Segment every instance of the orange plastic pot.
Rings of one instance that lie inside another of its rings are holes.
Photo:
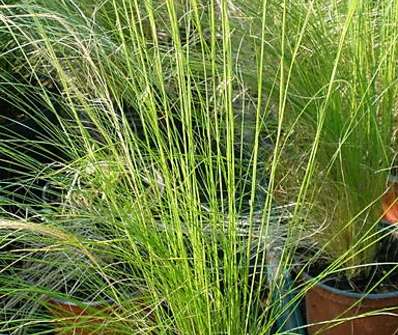
[[[105,335],[112,334],[112,329],[111,325],[108,325],[109,320],[108,316],[114,312],[114,307],[111,303],[105,302],[98,303],[94,302],[90,303],[76,304],[71,302],[53,299],[49,301],[48,306],[50,311],[57,319],[58,329],[56,334],[63,335],[89,335],[96,334]]]
[[[384,195],[382,199],[383,219],[386,223],[394,224],[398,223],[398,180],[396,176],[389,176],[389,188],[385,195]]]
[[[362,294],[349,292],[337,289],[322,283],[319,283],[306,294],[305,300],[307,323],[309,325],[308,330],[309,335],[319,334],[330,335],[389,335],[398,334],[398,292],[375,294]],[[340,320],[348,317],[349,320],[343,321]]]
[[[112,316],[125,312],[121,306],[111,300],[106,300],[99,302],[85,302],[77,304],[72,302],[58,299],[50,299],[48,302],[48,308],[50,312],[56,319],[57,330],[54,332],[58,335],[113,335],[118,334],[117,328],[120,324],[113,322],[116,320]],[[141,296],[133,294],[129,296],[129,302],[139,309],[142,316],[148,322],[154,322],[154,316],[153,311]]]

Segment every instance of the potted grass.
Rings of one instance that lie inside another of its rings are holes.
[[[289,188],[301,180],[298,204],[303,204],[295,213],[305,215],[306,234],[311,228],[317,231],[311,238],[314,242],[308,260],[297,272],[304,277],[307,322],[309,334],[394,334],[398,329],[397,307],[398,303],[398,291],[396,285],[396,254],[391,246],[391,230],[380,224],[380,220],[383,216],[395,221],[392,210],[395,194],[390,190],[386,193],[388,177],[394,154],[394,132],[395,106],[397,98],[395,54],[397,50],[395,40],[397,36],[396,17],[397,3],[386,1],[376,2],[354,2],[312,7],[307,10],[297,3],[286,9],[286,19],[282,22],[286,41],[274,49],[281,48],[282,65],[288,67],[288,90],[280,89],[286,101],[286,115],[292,116],[294,131],[288,133],[296,138],[292,156],[286,159],[292,167],[299,154],[306,163],[302,170],[302,178],[297,178],[297,170]],[[301,221],[292,219],[292,226],[294,230],[303,225]],[[307,13],[305,20],[300,21],[294,13]],[[383,47],[391,51],[387,54],[382,51]],[[383,211],[381,204],[383,196],[385,205]],[[289,50],[285,45],[294,46]]]
[[[143,39],[136,36],[133,24],[137,10],[128,11],[128,6],[114,9],[115,20],[111,22],[119,44],[109,43],[112,57],[107,54],[108,36],[101,36],[101,43],[95,44],[95,31],[89,28],[90,47],[84,49],[84,65],[74,69],[84,80],[78,81],[78,76],[71,78],[61,71],[61,80],[73,86],[63,94],[68,97],[68,107],[79,117],[77,111],[90,112],[95,121],[105,120],[104,132],[108,151],[100,159],[102,147],[95,146],[85,131],[77,134],[83,138],[74,149],[95,160],[83,171],[94,170],[99,174],[86,183],[79,170],[72,163],[58,174],[64,173],[65,196],[72,198],[77,194],[69,191],[77,188],[81,191],[75,202],[66,202],[65,207],[57,208],[59,215],[53,224],[68,230],[72,229],[65,218],[72,215],[79,229],[86,232],[96,228],[107,233],[105,240],[85,239],[79,234],[79,240],[89,246],[98,243],[100,256],[107,256],[105,245],[108,241],[121,253],[110,264],[104,261],[101,267],[108,274],[112,263],[124,258],[147,269],[142,279],[151,289],[151,293],[167,300],[173,317],[166,316],[154,328],[161,333],[268,333],[274,320],[267,320],[269,305],[262,309],[258,302],[263,296],[265,276],[262,268],[253,270],[246,258],[249,249],[244,243],[247,238],[255,242],[247,228],[251,224],[250,215],[247,223],[237,226],[236,203],[253,201],[235,194],[232,130],[228,127],[226,134],[229,150],[225,158],[220,154],[219,137],[216,144],[217,154],[213,156],[210,143],[199,150],[192,124],[192,86],[185,86],[187,81],[198,81],[185,70],[188,63],[184,59],[185,52],[176,41],[178,67],[178,97],[173,101],[163,101],[156,106],[158,94],[149,88],[148,77],[155,76],[162,86],[169,74],[161,71],[161,58],[143,62],[145,54]],[[84,332],[79,326],[89,320],[86,326],[92,331],[103,326],[101,320],[114,320],[103,316],[110,309],[108,302],[95,296],[102,286],[91,284],[90,298],[86,299],[80,291],[78,298],[66,295],[48,302],[54,316],[53,323],[64,321],[59,328],[59,333]],[[117,115],[113,109],[115,103],[109,99],[110,94],[119,104],[125,96],[138,101],[142,116],[148,120],[146,130],[151,140],[155,140],[159,151],[148,150],[127,130],[112,122],[112,117]],[[203,103],[205,131],[220,122],[232,125],[235,118],[230,105],[230,83],[235,80],[227,70],[220,80],[220,88],[215,81],[213,91],[204,93],[221,99],[212,108],[211,99]],[[147,171],[158,165],[162,167],[164,192],[144,201],[148,186],[139,181],[143,176],[153,179]],[[199,160],[210,165],[203,175],[209,194],[209,210],[198,199],[198,187],[195,172]],[[182,119],[187,130],[182,137],[183,149],[177,143],[173,122]],[[217,181],[225,176],[226,180],[225,204],[219,205]],[[256,243],[253,248],[256,265],[264,263],[264,253]],[[161,120],[169,121],[167,131],[159,131],[157,120],[159,111],[166,111]],[[223,29],[228,29],[227,5],[221,3]],[[39,42],[45,39],[50,57],[58,57],[59,52],[53,52],[48,36],[40,36]],[[177,103],[184,106],[178,116],[172,117],[170,107]],[[101,57],[99,68],[87,68],[98,60],[90,58],[90,50]],[[147,254],[146,262],[138,263],[134,257],[144,248]],[[73,23],[73,46],[77,33],[86,29]],[[262,222],[258,232],[261,241],[263,232],[267,223]],[[58,67],[70,58],[52,60]],[[177,39],[177,25],[172,21],[173,38]],[[173,1],[168,1],[168,10],[173,14]],[[55,41],[68,40],[64,35],[56,36]],[[147,63],[155,66],[155,73],[145,67]],[[238,259],[237,248],[242,248],[243,257]],[[114,170],[109,170],[104,162],[110,161]],[[93,21],[100,15],[97,10],[92,16]],[[61,18],[66,21],[70,15],[69,11]],[[53,29],[50,34],[58,34],[61,29]],[[140,54],[139,63],[131,55]],[[56,279],[49,274],[47,278],[51,283]],[[227,42],[230,35],[226,30],[224,38]],[[86,39],[75,44],[79,49]],[[216,65],[211,65],[214,73],[218,72]],[[160,221],[162,230],[154,229]],[[120,175],[124,177],[123,182],[117,183]],[[232,68],[232,59],[225,63]],[[103,17],[113,17],[111,11]],[[156,201],[156,209],[149,205]],[[247,178],[252,178],[250,167]],[[215,27],[211,35],[217,36]],[[156,44],[153,52],[158,53]],[[113,285],[106,285],[109,291]],[[245,183],[241,190],[248,188]],[[219,249],[224,253],[220,258]],[[247,170],[243,164],[240,169]]]
[[[11,268],[0,277],[2,301],[10,321],[3,326],[11,327],[13,319],[25,314],[39,319],[33,323],[46,328],[51,327],[56,334],[117,334],[128,333],[140,328],[153,327],[155,311],[163,308],[162,301],[156,304],[149,293],[144,292],[145,288],[142,283],[142,272],[133,270],[131,264],[131,255],[119,251],[120,246],[116,243],[111,247],[104,245],[104,240],[90,232],[90,246],[99,244],[99,248],[86,246],[85,238],[56,227],[52,224],[46,225],[18,220],[0,219],[0,233],[8,239],[4,242],[11,243],[15,240],[27,246],[23,248],[15,248],[11,251],[0,250],[2,257],[11,261],[19,260],[19,266]],[[29,323],[22,328],[29,331]],[[113,260],[111,256],[117,257],[117,261]],[[14,315],[8,313],[15,309]]]
[[[110,299],[101,299],[97,296],[92,300],[88,299],[82,300],[80,296],[79,300],[66,295],[62,298],[50,298],[46,304],[46,308],[52,316],[52,321],[56,324],[55,329],[56,333],[61,335],[77,334],[81,335],[94,334],[110,334],[127,332],[140,327],[144,328],[153,326],[156,319],[154,309],[164,308],[164,306],[159,306],[151,307],[149,301],[151,300],[136,292],[138,294],[130,294],[125,296],[123,300],[117,302]],[[126,318],[125,322],[122,318]]]

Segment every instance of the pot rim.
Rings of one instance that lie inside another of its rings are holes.
[[[388,176],[388,182],[393,183],[398,183],[398,175],[390,174]]]
[[[398,290],[390,292],[384,293],[360,293],[339,289],[326,284],[321,281],[316,283],[316,287],[317,286],[327,291],[334,293],[334,294],[352,298],[361,299],[377,300],[394,298],[398,298]],[[314,279],[315,278],[306,273],[303,273],[303,277],[305,280],[307,282]]]
[[[111,299],[106,299],[99,301],[81,301],[80,303],[76,303],[71,301],[59,298],[50,298],[49,296],[48,301],[51,303],[53,303],[67,306],[78,307],[84,306],[89,307],[97,307],[106,304],[111,304],[115,302]]]

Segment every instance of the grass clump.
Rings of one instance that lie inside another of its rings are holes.
[[[51,3],[37,0],[14,6],[2,6],[1,29],[15,47],[14,51],[5,51],[0,56],[27,81],[27,90],[34,88],[57,122],[45,123],[52,133],[45,141],[59,144],[65,156],[61,161],[52,162],[38,160],[19,182],[30,189],[29,180],[43,179],[55,200],[51,203],[31,202],[33,196],[27,195],[16,201],[5,195],[5,203],[29,208],[24,225],[17,223],[1,227],[7,271],[1,273],[4,319],[0,329],[10,333],[30,333],[40,325],[43,334],[55,324],[66,331],[72,326],[59,316],[52,316],[47,310],[49,298],[63,299],[83,305],[88,302],[106,301],[117,308],[109,315],[101,316],[116,333],[202,333],[268,333],[276,320],[268,320],[270,309],[279,309],[279,301],[273,306],[267,293],[266,250],[273,236],[267,234],[267,226],[282,219],[272,208],[271,193],[267,194],[266,164],[271,158],[271,146],[267,131],[268,107],[262,86],[246,76],[245,65],[239,61],[245,26],[250,21],[242,11],[236,19],[228,3],[174,2],[105,1],[102,5],[89,1],[78,6],[72,1]],[[32,155],[21,156],[15,151],[12,158],[33,163]],[[38,151],[42,139],[24,140]],[[33,108],[31,115],[42,115],[42,108]],[[49,231],[59,232],[57,236],[48,236]]]
[[[345,3],[312,2],[284,3],[280,6],[270,7],[269,21],[274,23],[268,35],[276,36],[269,49],[273,59],[266,64],[270,76],[278,71],[284,79],[276,84],[283,84],[282,89],[286,94],[275,97],[285,109],[285,120],[291,126],[286,128],[286,138],[294,138],[296,148],[286,150],[285,166],[302,159],[306,164],[298,164],[300,177],[288,177],[288,172],[281,173],[290,199],[295,198],[298,204],[305,204],[303,210],[308,214],[307,221],[317,229],[326,226],[317,237],[320,247],[331,261],[337,260],[348,268],[344,275],[351,277],[367,271],[365,264],[371,263],[375,258],[378,227],[377,223],[381,216],[380,199],[386,188],[386,181],[393,158],[395,145],[396,74],[395,58],[397,33],[396,16],[398,11],[393,1],[376,2],[352,1]],[[290,175],[298,173],[292,168]]]

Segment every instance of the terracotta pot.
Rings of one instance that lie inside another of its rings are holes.
[[[59,329],[56,334],[63,335],[88,335],[99,334],[103,335],[112,334],[112,330],[111,323],[108,327],[107,323],[110,320],[105,316],[112,314],[114,311],[114,306],[109,302],[100,302],[84,303],[78,305],[74,303],[66,301],[51,299],[48,304],[48,307],[50,311],[58,320]]]
[[[310,326],[307,331],[311,335],[315,334],[336,335],[387,335],[398,334],[398,292],[365,295],[365,294],[354,293],[337,289],[322,283],[321,282],[307,292],[305,299],[307,324],[314,324],[326,321],[327,323]],[[341,323],[338,322],[327,322],[343,318],[350,318],[352,319]],[[375,312],[385,308],[393,308],[385,312]],[[368,312],[373,312],[373,316],[360,316]]]
[[[57,299],[50,299],[48,302],[48,309],[53,316],[57,318],[58,328],[56,332],[57,335],[113,335],[117,334],[117,328],[118,324],[113,316],[123,312],[123,308],[111,300],[105,300],[101,302],[85,302],[78,304],[68,301]],[[142,318],[146,320],[147,324],[154,322],[155,318],[152,310],[142,298],[135,294],[131,294],[128,299],[133,305],[139,309],[142,314]]]

